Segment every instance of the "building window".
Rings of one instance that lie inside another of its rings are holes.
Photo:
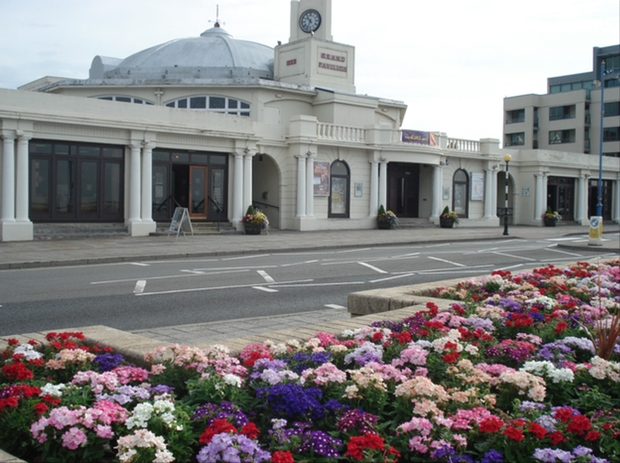
[[[566,106],[551,107],[549,110],[549,121],[555,120],[559,120],[566,119],[575,118],[575,105],[570,105]]]
[[[459,217],[468,217],[468,206],[469,200],[468,196],[469,188],[469,177],[466,171],[462,169],[458,169],[453,176],[453,200],[452,209],[456,212]]]
[[[604,116],[607,117],[616,116],[620,115],[620,102],[609,102],[604,104]]]
[[[524,131],[519,133],[507,134],[506,146],[511,146],[524,145],[524,141],[525,137]]]
[[[109,96],[100,96],[96,99],[104,100],[122,102],[138,104],[153,105],[154,103],[141,99],[132,97],[116,95]]]
[[[506,117],[506,124],[519,123],[524,122],[525,120],[525,109],[520,109],[516,110],[508,111]]]
[[[603,141],[605,142],[616,141],[620,140],[620,127],[607,127],[603,129]]]
[[[574,143],[575,141],[575,132],[574,128],[569,130],[565,130],[551,131],[549,133],[549,144],[553,144]]]
[[[183,98],[166,103],[165,106],[173,108],[203,110],[225,114],[244,116],[250,117],[250,104],[236,99],[219,96],[193,96],[195,97]]]
[[[330,181],[331,183],[329,201],[329,207],[328,218],[349,218],[350,186],[350,176],[349,169],[346,163],[342,161],[336,161],[331,165],[330,172]]]

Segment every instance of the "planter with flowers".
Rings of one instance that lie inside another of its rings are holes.
[[[440,216],[440,228],[453,228],[454,224],[458,225],[459,221],[458,216],[455,211],[451,211],[447,205],[442,212]]]
[[[253,205],[250,205],[248,208],[246,213],[242,220],[243,225],[244,223],[245,234],[252,235],[256,235],[260,234],[263,230],[268,233],[269,226],[269,222],[267,216],[262,212],[255,209]]]
[[[557,223],[561,221],[562,219],[561,215],[556,211],[553,211],[551,207],[549,206],[548,206],[546,211],[543,215],[543,221],[545,226],[555,227]]]
[[[377,219],[378,229],[393,229],[398,228],[398,218],[392,211],[388,210],[386,211],[383,205],[380,205],[378,212]]]

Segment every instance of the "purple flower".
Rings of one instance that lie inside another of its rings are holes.
[[[276,416],[283,416],[290,420],[310,418],[316,419],[322,417],[323,413],[321,401],[322,397],[322,392],[319,388],[313,387],[305,388],[299,385],[293,384],[279,384],[269,388],[257,388],[257,397],[266,399],[266,404]]]
[[[480,463],[503,463],[503,455],[499,452],[493,449],[492,449],[487,452],[484,455],[480,461]]]
[[[208,428],[215,419],[223,419],[228,421],[236,427],[241,427],[246,424],[248,424],[250,421],[246,414],[234,403],[223,401],[218,405],[211,403],[207,403],[202,405],[195,410],[192,416],[193,421],[205,421]]]
[[[110,371],[120,365],[124,360],[122,354],[103,353],[105,354],[100,354],[95,357],[94,361],[98,366],[100,372],[105,372]]]
[[[196,458],[199,463],[259,463],[271,460],[271,454],[267,451],[261,449],[256,442],[243,435],[239,434],[232,435],[225,433],[215,435],[209,444],[201,449]]]

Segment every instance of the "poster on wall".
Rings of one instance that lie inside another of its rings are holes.
[[[314,194],[316,196],[329,196],[330,170],[330,163],[328,162],[314,161],[314,174],[313,178]]]
[[[482,201],[484,198],[484,173],[475,173],[475,172],[471,174],[471,201]]]

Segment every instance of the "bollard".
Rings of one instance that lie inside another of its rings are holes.
[[[589,239],[588,246],[602,246],[603,224],[603,217],[597,216],[592,216],[590,219]]]

